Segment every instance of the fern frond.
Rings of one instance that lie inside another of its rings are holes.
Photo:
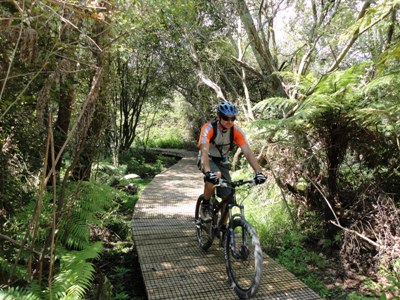
[[[339,71],[326,75],[321,81],[316,88],[314,94],[331,94],[339,91],[343,89],[347,91],[352,92],[353,88],[360,86],[361,79],[366,70],[371,66],[372,62],[367,61],[362,63],[355,65],[344,71]]]
[[[105,212],[106,207],[112,203],[114,192],[112,188],[105,185],[89,182],[79,183],[79,186],[71,186],[68,197],[68,209],[63,215],[60,227],[59,238],[63,244],[72,249],[82,249],[88,245],[89,241],[89,224],[99,224],[98,216]]]
[[[370,82],[363,88],[363,93],[368,94],[376,91],[380,91],[385,92],[386,87],[396,87],[400,85],[400,80],[399,76],[400,70],[395,70],[376,78]],[[386,92],[388,92],[387,89]]]
[[[14,268],[14,261],[10,261],[3,257],[0,257],[0,274],[2,275],[9,276],[13,270],[13,274],[14,278],[20,279],[24,279],[26,275],[26,269],[20,265],[18,263],[15,269]]]
[[[274,98],[269,98],[262,101],[256,104],[253,108],[255,111],[259,111],[261,112],[266,109],[269,108],[274,107],[281,110],[285,110],[294,106],[298,103],[298,101],[294,99],[285,98],[279,97],[272,97]]]
[[[62,251],[60,259],[61,263],[61,269],[59,274],[55,276],[52,285],[52,290],[55,295],[57,295],[57,299],[83,299],[86,290],[92,286],[92,282],[94,275],[94,268],[93,264],[87,261],[98,257],[103,249],[103,246],[101,242],[96,243],[91,245],[80,251]]]
[[[384,5],[380,5],[373,7],[368,8],[364,16],[356,21],[351,25],[348,28],[339,38],[339,42],[348,41],[352,36],[357,30],[362,31],[374,22],[378,21],[388,13],[388,11],[392,9],[393,3],[392,1],[385,1],[387,2],[382,4]]]
[[[393,104],[393,105],[377,107],[372,107],[356,110],[353,115],[353,119],[358,122],[367,127],[373,126],[384,127],[385,131],[389,131],[398,132],[400,129],[400,120],[398,117],[400,114],[400,109],[397,104]]]
[[[274,98],[269,98],[259,102],[253,107],[253,111],[261,115],[261,119],[268,119],[276,117],[280,117],[289,111],[298,104],[298,100],[286,98],[276,97],[272,97]]]
[[[400,43],[398,42],[392,47],[391,47],[383,53],[381,55],[380,59],[377,64],[381,66],[385,67],[391,63],[392,61],[396,61],[396,62],[400,61]]]
[[[11,287],[5,290],[0,290],[0,299],[3,300],[41,300],[42,298],[36,295],[31,291],[27,289],[18,287]]]
[[[305,91],[309,89],[312,86],[316,84],[317,79],[310,73],[305,76],[301,75],[297,73],[286,71],[277,72],[277,74],[282,78],[285,83],[289,83],[290,84],[292,89],[296,89],[301,91]]]

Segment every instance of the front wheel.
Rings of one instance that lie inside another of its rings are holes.
[[[262,275],[262,267],[263,261],[262,252],[258,237],[255,231],[252,227],[246,220],[239,218],[233,220],[233,226],[228,228],[225,243],[225,256],[226,268],[230,282],[236,293],[241,299],[247,299],[255,295],[259,287]]]
[[[203,195],[200,195],[197,201],[195,211],[195,218],[196,236],[200,247],[204,250],[208,250],[211,246],[213,242],[214,236],[213,232],[212,231],[212,222],[210,221],[204,221],[200,218],[200,214],[201,204],[203,200]]]

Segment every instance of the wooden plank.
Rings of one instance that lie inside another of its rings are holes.
[[[194,215],[195,204],[198,196],[202,191],[202,175],[195,166],[196,160],[196,155],[182,155],[183,159],[165,172],[156,176],[143,193],[136,206],[133,218],[132,229],[147,294],[149,300],[167,299],[176,300],[216,299],[221,300],[238,298],[228,283],[224,258],[224,249],[219,248],[217,238],[211,248],[206,252],[199,247],[195,236]],[[264,272],[260,288],[254,299],[303,299],[307,300],[320,299],[319,296],[293,275],[266,255],[264,255]]]

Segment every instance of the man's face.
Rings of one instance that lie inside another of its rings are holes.
[[[228,129],[234,126],[234,122],[236,118],[234,115],[221,115],[220,117],[220,121],[222,125],[223,126]]]

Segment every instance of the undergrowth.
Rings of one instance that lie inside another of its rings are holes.
[[[23,250],[15,269],[13,265],[19,250],[8,243],[3,244],[0,251],[0,299],[76,299],[97,300],[103,297],[110,299],[146,299],[135,249],[131,235],[130,226],[133,210],[141,192],[154,176],[176,163],[177,159],[153,154],[133,149],[121,156],[119,168],[113,167],[109,162],[104,161],[95,166],[93,172],[95,181],[87,182],[70,182],[67,186],[64,209],[57,232],[57,239],[53,272],[51,283],[48,285],[45,272],[41,285],[37,279],[26,281],[28,253]],[[24,205],[17,209],[1,232],[18,240],[23,239],[26,220],[30,220],[37,200],[33,197],[25,200]],[[47,237],[52,214],[52,201],[53,193],[51,189],[44,196],[40,225],[37,231],[37,241],[36,246],[39,250]],[[9,286],[6,280],[11,277],[16,284]]]
[[[245,199],[246,219],[252,224],[259,236],[263,250],[276,261],[287,269],[317,293],[322,299],[345,300],[356,300],[377,299],[381,300],[392,299],[400,299],[400,260],[396,261],[392,267],[383,266],[378,275],[379,281],[367,278],[359,283],[362,287],[362,291],[357,291],[344,287],[340,263],[336,254],[340,244],[340,234],[333,240],[326,239],[318,223],[318,218],[312,212],[302,213],[302,221],[297,219],[296,213],[299,209],[292,202],[290,198],[284,198],[273,179],[269,178],[266,184],[254,187],[250,190],[238,189],[238,199]],[[247,178],[253,175],[253,171],[245,168],[233,173],[233,178]],[[286,204],[284,199],[288,200]]]

